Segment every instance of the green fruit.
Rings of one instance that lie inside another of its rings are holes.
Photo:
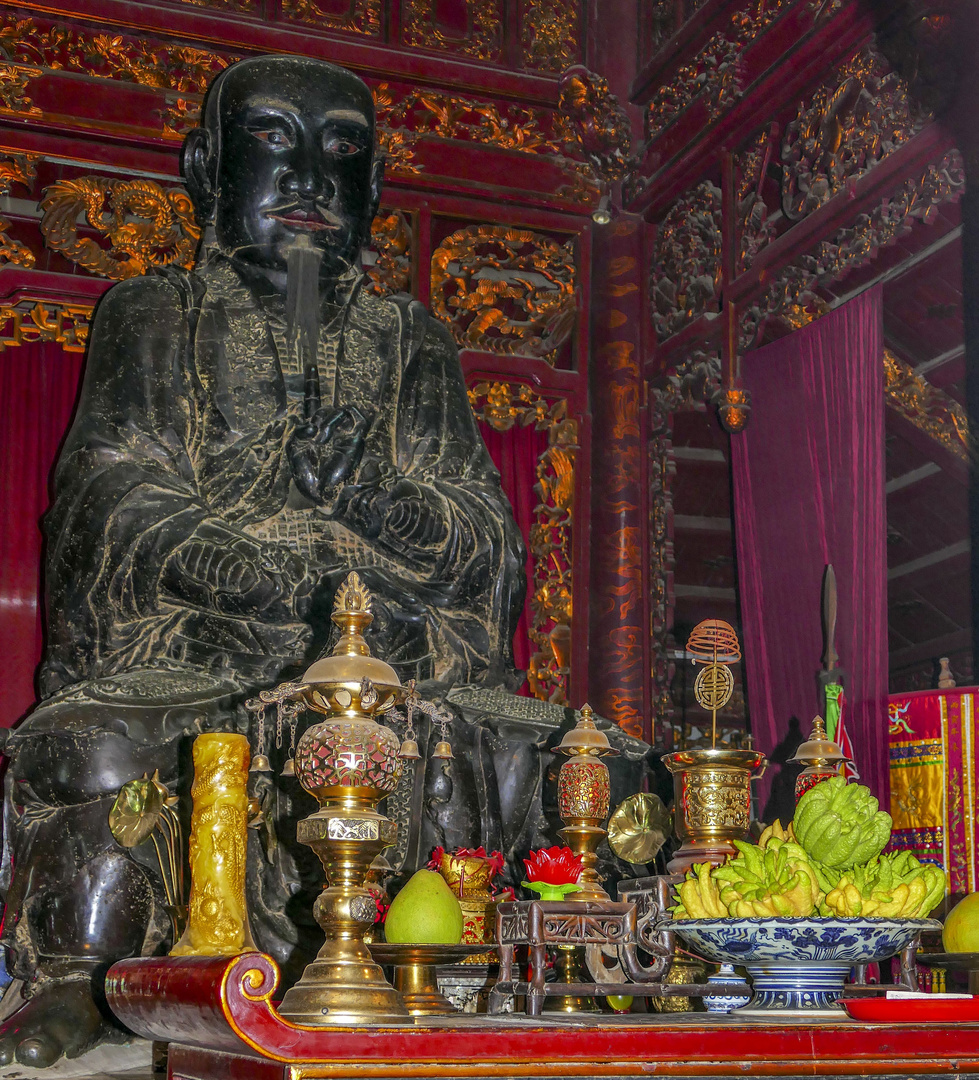
[[[946,918],[943,929],[942,940],[944,950],[949,953],[968,953],[979,952],[979,893],[971,893],[964,897],[951,911]]]
[[[386,941],[396,944],[457,944],[461,942],[464,922],[460,903],[439,873],[423,869],[416,872],[395,897],[387,914],[384,925]]]
[[[613,1010],[619,1012],[623,1012],[629,1010],[634,1000],[632,996],[623,995],[623,996],[610,995],[606,997],[606,1001]]]
[[[819,861],[826,867],[845,868],[865,863],[879,855],[889,840],[892,822],[889,814],[878,809],[878,803],[867,788],[858,784],[848,784],[843,777],[834,777],[810,788],[798,801],[794,828],[799,842],[811,859]]]

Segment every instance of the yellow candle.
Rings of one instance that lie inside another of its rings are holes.
[[[255,948],[248,925],[245,889],[248,802],[247,783],[250,754],[247,737],[239,734],[213,733],[200,735],[192,746],[195,775],[192,791],[193,805],[189,851],[191,882],[187,928],[170,954],[182,956],[209,956],[232,955]]]

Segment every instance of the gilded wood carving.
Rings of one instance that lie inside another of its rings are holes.
[[[192,264],[200,235],[189,196],[180,188],[165,190],[158,184],[146,179],[123,181],[93,176],[59,182],[47,188],[40,205],[43,213],[40,226],[46,245],[90,272],[118,281],[144,274],[149,267],[173,265],[188,267]],[[92,238],[79,235],[79,217],[83,212],[87,225],[109,240],[107,250]]]
[[[534,647],[527,675],[529,687],[536,698],[563,704],[566,700],[570,663],[572,602],[573,518],[578,421],[568,416],[566,399],[546,400],[527,384],[502,382],[479,382],[469,389],[469,399],[477,418],[499,431],[508,431],[516,425],[548,431],[548,446],[537,462],[535,490],[540,500],[534,509],[536,520],[530,531],[529,546],[533,561],[530,637]]]
[[[439,245],[432,257],[431,301],[434,314],[448,324],[459,346],[493,352],[538,356],[553,363],[561,347],[573,333],[576,315],[574,240],[562,245],[542,234],[507,226],[475,225],[456,231]]]

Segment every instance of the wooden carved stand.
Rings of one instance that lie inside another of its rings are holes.
[[[755,1022],[705,1014],[589,1018],[462,1017],[428,1018],[398,1027],[310,1028],[289,1023],[278,1016],[273,1003],[279,972],[269,957],[252,952],[233,959],[149,958],[121,961],[110,970],[106,991],[112,1008],[128,1027],[147,1038],[170,1042],[168,1080],[317,1080],[321,1078],[430,1077],[507,1078],[634,1077],[653,1075],[721,1077],[831,1075],[919,1077],[979,1073],[979,1025],[884,1025],[853,1022],[841,1017],[815,1023],[806,1019]]]

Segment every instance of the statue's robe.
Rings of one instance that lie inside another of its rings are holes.
[[[357,406],[369,423],[354,485],[366,470],[393,470],[436,493],[449,524],[449,541],[424,557],[362,538],[296,492],[286,447],[303,410],[303,373],[290,355],[282,304],[256,297],[229,261],[218,256],[194,272],[134,279],[112,288],[97,310],[81,399],[58,464],[47,534],[48,647],[41,675],[43,700],[8,741],[3,887],[7,905],[1,943],[14,952],[16,974],[31,979],[39,965],[59,970],[157,948],[168,927],[150,846],[123,853],[108,833],[107,812],[121,783],[157,768],[165,784],[188,786],[188,736],[202,729],[248,728],[241,699],[302,668],[326,648],[334,587],[352,568],[382,569],[421,611],[414,641],[380,618],[373,642],[375,654],[402,664],[400,672],[454,682],[507,683],[513,676],[511,641],[525,589],[523,544],[472,415],[454,343],[445,329],[409,298],[381,299],[366,292],[360,279],[346,282],[341,307],[324,311],[318,358],[323,403]],[[211,528],[261,540],[282,557],[301,555],[306,579],[289,583],[315,601],[308,618],[290,614],[285,604],[254,618],[219,614],[162,588],[165,566],[180,543]],[[270,827],[264,845],[249,844],[249,890],[257,941],[281,961],[300,962],[320,870],[294,842],[294,820],[311,809],[294,782],[258,778]],[[509,744],[460,719],[454,737],[460,759],[454,771],[417,769],[414,835],[409,858],[422,858],[433,843],[507,845],[493,759]],[[536,791],[542,765],[536,745],[510,750],[527,774],[519,787]],[[404,599],[396,585],[374,597],[381,612],[395,610]],[[521,805],[512,825],[521,839],[526,829]],[[270,756],[280,766],[288,744]]]
[[[256,298],[230,262],[218,256],[194,273],[138,279],[114,287],[98,310],[80,405],[57,468],[54,506],[47,520],[49,624],[41,693],[162,660],[227,671],[245,687],[265,686],[293,662],[310,660],[325,644],[305,620],[285,616],[237,617],[203,609],[160,588],[164,565],[181,542],[213,521],[305,559],[308,579],[295,587],[322,593],[320,608],[328,609],[336,582],[351,569],[371,566],[387,572],[425,609],[423,642],[374,637],[378,653],[396,663],[401,657],[440,682],[503,681],[512,671],[511,640],[524,589],[522,541],[475,423],[451,336],[416,301],[379,299],[364,289],[360,278],[346,284],[345,304],[324,314],[318,360],[324,403],[356,406],[368,419],[363,456],[349,484],[366,475],[392,471],[436,491],[449,519],[449,539],[433,557],[362,537],[295,492],[285,446],[302,417],[303,374],[287,341],[283,311],[272,300]],[[381,596],[378,605],[399,605],[399,596]],[[119,361],[135,352],[142,363]]]

